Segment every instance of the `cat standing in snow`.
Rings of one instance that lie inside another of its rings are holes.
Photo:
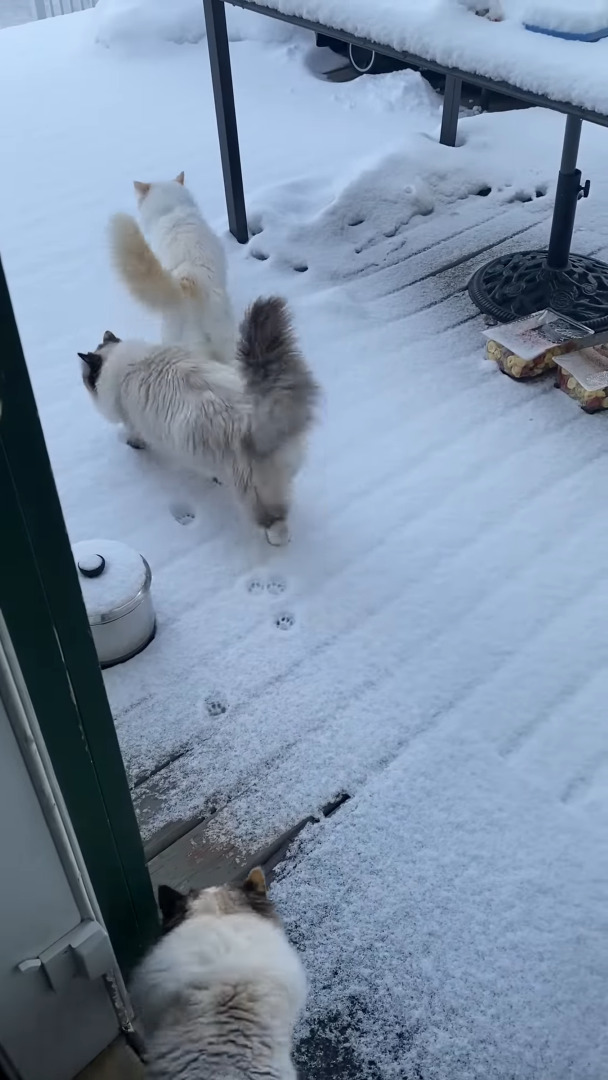
[[[136,221],[127,214],[116,214],[110,220],[110,245],[115,268],[134,298],[149,308],[162,314],[162,341],[167,344],[203,345],[220,361],[233,362],[236,344],[236,324],[227,291],[226,259],[220,240],[202,216],[193,197],[185,186],[183,171],[174,181],[134,184],[144,231],[150,237],[150,247]]]
[[[271,544],[284,544],[289,538],[287,524],[292,480],[302,461],[306,434],[311,423],[318,389],[296,343],[285,301],[276,297],[256,300],[242,319],[235,364],[223,364],[210,349],[152,345],[141,341],[122,341],[108,330],[94,352],[81,353],[83,381],[103,415],[112,422],[126,425],[129,444],[137,448],[149,447],[179,466],[207,476],[231,481]]]
[[[290,1057],[294,1025],[305,1003],[306,981],[300,960],[287,940],[267,893],[263,872],[259,868],[252,871],[243,886],[222,886],[184,895],[165,886],[159,888],[159,904],[162,913],[164,935],[136,970],[131,989],[136,1014],[142,1023],[146,1041],[146,1080],[296,1080],[296,1072]]]

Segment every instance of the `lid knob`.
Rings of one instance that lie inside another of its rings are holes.
[[[77,563],[78,568],[82,575],[88,578],[94,578],[100,576],[104,571],[106,564],[104,557],[98,554],[92,554],[87,556],[83,556]]]

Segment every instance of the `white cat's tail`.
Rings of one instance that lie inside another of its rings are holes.
[[[318,397],[318,388],[298,346],[286,301],[279,297],[257,298],[246,312],[241,324],[238,351],[238,358],[254,405],[251,436],[254,451],[262,456],[271,454],[287,442],[305,434],[313,419],[314,407]]]
[[[110,244],[113,263],[118,273],[135,299],[153,310],[164,311],[177,305],[186,297],[202,299],[202,287],[196,279],[186,274],[173,274],[164,268],[148,244],[138,224],[129,214],[117,213],[110,218],[109,228]]]

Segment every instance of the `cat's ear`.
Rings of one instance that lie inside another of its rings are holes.
[[[78,355],[81,360],[85,363],[92,373],[98,374],[101,368],[104,359],[97,353],[93,352],[83,353],[79,352]]]
[[[92,352],[84,353],[79,352],[78,355],[85,366],[82,370],[82,374],[83,380],[91,392],[95,393],[103,362],[102,356],[97,353]]]
[[[162,917],[163,930],[168,930],[178,925],[186,918],[188,903],[188,896],[166,885],[160,885],[158,888],[158,903]]]
[[[175,181],[179,184],[183,186],[184,184],[185,178],[185,174],[183,170],[176,178],[175,176]]]
[[[143,200],[149,192],[152,184],[136,181],[134,181],[134,189],[136,194],[139,201]]]
[[[267,887],[264,873],[261,867],[256,867],[252,869],[244,883],[243,888],[246,893],[260,897],[267,897]]]
[[[120,339],[115,335],[114,335],[112,331],[106,330],[103,336],[103,344],[105,345],[111,343],[120,343]]]
[[[257,914],[267,919],[277,920],[277,914],[273,903],[268,896],[265,876],[261,867],[256,867],[249,874],[242,886],[242,891],[248,907]]]

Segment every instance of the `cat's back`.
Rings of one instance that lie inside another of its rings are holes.
[[[145,400],[154,400],[170,391],[176,396],[194,401],[209,394],[219,396],[229,404],[240,405],[246,401],[245,385],[240,369],[219,362],[207,349],[177,345],[150,346],[144,355],[137,355],[124,367],[124,382],[126,386],[131,385],[143,394]]]
[[[153,193],[154,197],[142,210],[143,223],[153,245],[169,270],[184,263],[200,269],[208,276],[224,283],[226,274],[226,257],[221,240],[206,220],[189,191],[178,184],[158,184],[159,191]]]
[[[272,1046],[266,1027],[260,1024],[245,994],[227,986],[217,1009],[210,1002],[198,1000],[195,994],[183,1000],[173,1014],[172,1022],[162,1025],[147,1041],[150,1065],[146,1074],[147,1080],[247,1080],[295,1080],[296,1075],[290,1057],[290,1034],[279,1044]]]
[[[291,1032],[305,995],[305,978],[299,959],[278,926],[264,923],[258,918],[236,916],[225,925],[213,919],[200,919],[179,928],[157,946],[139,970],[133,989],[135,1004],[147,1030],[150,1059],[148,1080],[244,1080],[293,1080],[295,1074],[290,1058]]]
[[[250,408],[242,378],[238,370],[200,353],[177,346],[157,346],[150,348],[146,355],[129,364],[123,369],[120,388],[120,405],[123,416],[143,441],[162,455],[188,468],[207,470],[208,464],[220,465],[246,433]]]

